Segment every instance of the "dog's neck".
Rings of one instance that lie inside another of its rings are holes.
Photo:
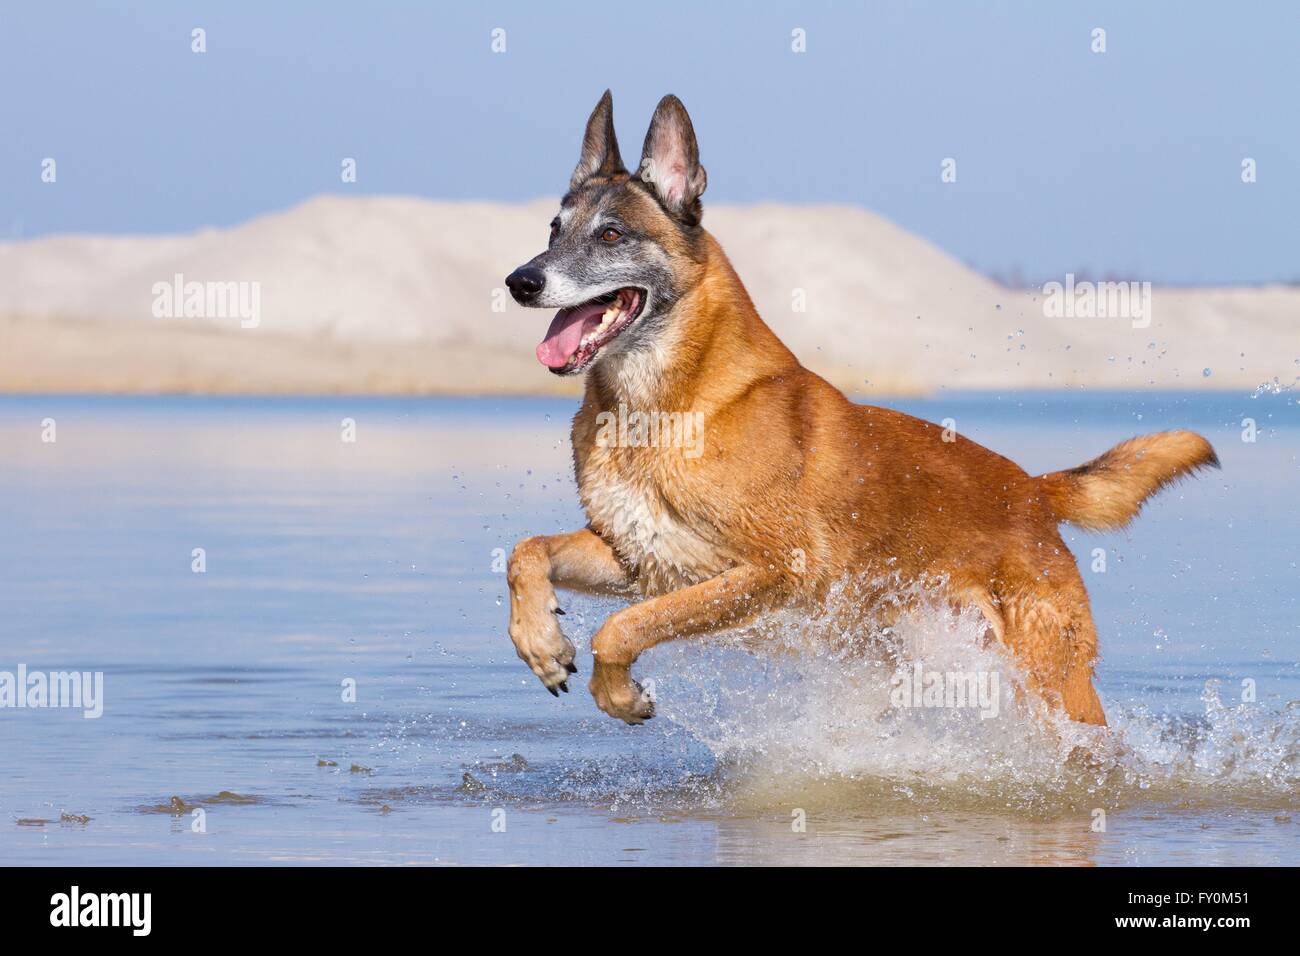
[[[778,375],[798,365],[797,360],[761,319],[743,284],[718,242],[705,231],[700,240],[703,257],[699,280],[675,303],[658,335],[635,350],[611,356],[597,366],[587,380],[587,400],[600,408],[613,408],[623,404],[634,410],[703,411],[718,407],[749,388],[758,379]]]

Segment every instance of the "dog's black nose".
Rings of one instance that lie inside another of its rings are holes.
[[[545,275],[540,269],[530,266],[524,266],[517,269],[505,279],[506,283],[516,301],[522,304],[527,304],[538,295],[545,285]]]

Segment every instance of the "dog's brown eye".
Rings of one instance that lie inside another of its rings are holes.
[[[616,241],[622,237],[622,233],[613,228],[607,228],[602,232],[600,237],[603,241],[610,242]]]
[[[558,235],[560,226],[558,218],[550,222],[550,238],[553,240]]]

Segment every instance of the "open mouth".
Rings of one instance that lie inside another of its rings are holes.
[[[602,348],[619,335],[636,317],[642,309],[645,297],[643,290],[627,287],[605,294],[578,306],[562,309],[557,313],[536,352],[538,359],[554,373],[564,375],[575,373],[585,368]]]

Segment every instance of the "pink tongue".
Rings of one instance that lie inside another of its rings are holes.
[[[555,369],[563,368],[578,350],[589,320],[592,328],[596,327],[607,306],[599,303],[588,303],[581,306],[560,310],[554,318],[543,340],[535,351],[540,362],[550,368]]]

